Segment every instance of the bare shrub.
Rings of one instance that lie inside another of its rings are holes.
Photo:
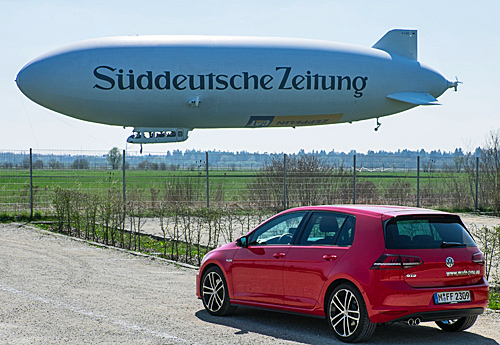
[[[96,226],[97,220],[98,210],[100,203],[100,198],[96,195],[86,195],[84,200],[86,205],[84,210],[85,224],[85,238],[89,240],[91,237],[94,242],[96,238]]]
[[[500,254],[500,226],[490,228],[486,226],[479,228],[474,224],[472,224],[469,229],[475,236],[477,243],[479,247],[483,253],[485,258],[485,272],[488,281],[493,270],[498,273],[499,263],[498,258]]]
[[[247,190],[249,197],[253,204],[260,208],[271,208],[276,210],[281,209],[284,192],[283,186],[284,176],[284,162],[283,157],[271,157],[260,170],[255,180],[248,183]]]
[[[442,197],[442,187],[437,179],[421,179],[420,188],[420,205],[423,207],[430,207],[435,206],[440,204]]]
[[[301,155],[287,158],[286,163],[286,207],[306,205],[314,205],[330,203],[334,200],[344,199],[345,195],[345,177],[348,174],[343,164],[332,164],[327,162],[324,158],[313,155]],[[263,208],[269,208],[277,210],[282,209],[284,196],[284,156],[271,157],[260,170],[255,179],[247,185],[249,196],[255,204]]]
[[[116,245],[116,235],[119,228],[123,228],[123,203],[119,191],[114,188],[108,190],[108,195],[104,198],[97,195],[87,193],[76,190],[69,190],[58,187],[55,191],[53,201],[56,211],[57,227],[58,231],[79,237],[82,236],[88,239],[97,240],[96,226],[100,225],[104,231],[104,243]]]
[[[163,256],[166,257],[167,255],[167,247],[169,242],[171,242],[169,231],[171,208],[171,204],[162,200],[158,201],[158,207],[154,209],[154,216],[158,218],[160,222],[160,228],[162,232],[163,238]]]
[[[202,201],[206,201],[204,191],[206,187],[205,180],[198,177],[188,176],[174,176],[166,178],[164,182],[163,190],[164,190],[163,196],[164,200],[170,203],[188,203],[193,204]]]
[[[54,193],[54,197],[53,202],[55,210],[58,229],[59,232],[62,232],[65,227],[69,230],[71,226],[70,213],[71,205],[70,207],[71,201],[71,191],[64,189],[60,187],[57,187]]]
[[[448,165],[444,162],[443,173],[443,177],[442,182],[447,195],[449,195],[448,202],[441,206],[449,207],[456,210],[462,210],[471,209],[474,202],[469,191],[469,187],[468,182],[460,172],[465,162],[465,157],[454,157],[454,165]]]
[[[412,188],[411,184],[408,180],[408,176],[404,176],[406,177],[398,178],[393,182],[389,185],[384,194],[386,200],[389,204],[400,205],[407,205],[412,203]]]
[[[134,201],[129,203],[129,211],[131,228],[130,231],[130,236],[129,249],[131,249],[133,244],[134,250],[140,250],[141,246],[141,231],[143,227],[147,220],[146,216],[147,210],[145,203],[139,202]]]
[[[356,198],[358,203],[373,204],[378,203],[380,197],[376,185],[371,181],[362,181],[357,183],[356,190]]]
[[[483,200],[485,204],[490,205],[493,211],[497,212],[500,211],[500,130],[491,132],[486,142],[485,146],[481,151],[480,178],[481,200]]]

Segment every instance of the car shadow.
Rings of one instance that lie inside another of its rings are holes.
[[[199,311],[195,314],[198,319],[205,322],[234,328],[236,336],[251,333],[260,334],[278,339],[306,344],[317,344],[334,343],[345,344],[336,340],[324,319],[257,309],[238,307],[235,313],[230,316],[222,317],[211,316],[205,309]],[[429,327],[434,323],[423,323],[415,328],[402,323],[396,323],[388,326],[379,326],[368,342],[372,344],[449,344],[485,344],[489,345],[498,344],[495,340],[468,331],[455,333],[444,332],[434,327]]]

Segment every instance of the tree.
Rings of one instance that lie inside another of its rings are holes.
[[[74,169],[89,169],[89,161],[84,158],[78,158],[73,162],[72,167]]]
[[[62,169],[64,168],[64,164],[60,162],[55,160],[56,159],[51,159],[48,164],[51,169]]]
[[[25,169],[29,169],[30,167],[30,159],[31,158],[27,157],[23,159],[22,164],[22,168]]]
[[[113,147],[108,153],[107,155],[107,159],[113,170],[116,170],[120,168],[121,164],[122,156],[118,148],[117,147]]]
[[[37,160],[33,163],[33,169],[42,169],[44,168],[44,164],[42,160],[39,159]]]
[[[148,160],[143,160],[137,165],[139,166],[137,166],[139,170],[148,170],[150,167],[151,162]]]

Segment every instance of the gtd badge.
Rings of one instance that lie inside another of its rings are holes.
[[[451,257],[447,257],[446,260],[446,264],[448,268],[450,268],[454,266],[454,259]]]

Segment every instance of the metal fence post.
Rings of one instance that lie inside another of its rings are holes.
[[[33,220],[33,179],[33,175],[32,148],[30,148],[30,161],[29,159],[30,167],[30,220]]]
[[[353,157],[353,204],[356,204],[356,154],[354,154]]]
[[[283,191],[284,189],[283,198],[283,209],[284,211],[287,207],[287,183],[286,179],[287,175],[287,170],[286,166],[287,156],[288,155],[284,154],[283,169]]]
[[[123,149],[122,160],[122,171],[123,175],[122,179],[123,179],[122,183],[123,189],[123,210],[122,227],[123,231],[125,228],[126,208],[126,151],[127,150]]]
[[[417,207],[420,207],[420,156],[417,156]]]
[[[475,212],[479,212],[478,203],[479,183],[479,156],[477,156],[476,159],[476,172],[475,191]]]
[[[123,181],[122,183],[123,187],[123,203],[125,206],[126,200],[126,152],[124,148],[122,158],[122,163]]]
[[[207,209],[208,209],[210,205],[209,196],[209,154],[207,150],[206,152],[206,204]]]

